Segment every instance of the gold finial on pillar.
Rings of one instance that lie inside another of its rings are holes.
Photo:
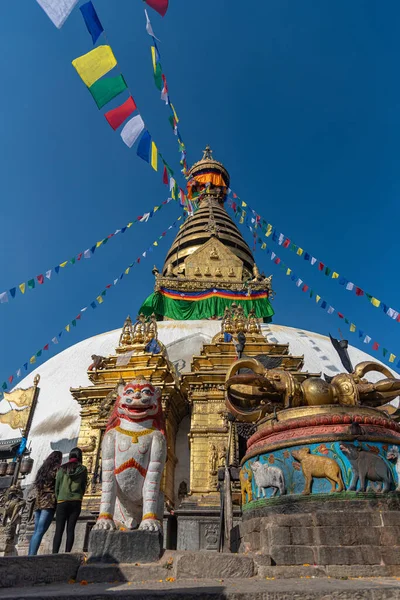
[[[134,340],[133,335],[133,330],[132,321],[129,315],[128,315],[124,323],[121,334],[119,340],[119,346],[127,346],[132,345]]]

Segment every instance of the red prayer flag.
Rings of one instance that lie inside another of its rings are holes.
[[[397,322],[400,322],[400,313],[396,319]]]
[[[163,17],[164,17],[168,9],[168,6],[169,0],[145,0],[148,5],[156,11]]]
[[[43,350],[47,351],[49,348],[49,344],[46,344],[43,348]]]
[[[168,172],[166,167],[164,164],[163,177],[163,183],[167,185],[168,185]]]
[[[37,280],[39,284],[43,284],[44,282],[44,277],[42,273],[41,275],[39,275],[37,276]]]
[[[323,271],[324,267],[324,264],[321,262],[320,262],[318,267],[320,271]]]
[[[288,248],[290,244],[290,240],[288,237],[283,243],[283,247]]]
[[[11,384],[13,380],[13,375],[11,375],[8,379],[9,383]]]
[[[355,291],[356,295],[358,296],[362,296],[364,295],[364,291],[361,288],[357,287],[356,286]]]
[[[233,193],[233,198],[237,198],[238,197],[236,193]]]
[[[378,350],[379,346],[380,345],[376,342],[374,342],[372,348],[374,350]]]
[[[81,314],[78,314],[75,318],[76,320],[80,320],[81,318]]]
[[[83,255],[83,253],[79,253],[81,254],[78,254],[77,259],[78,261],[81,260],[81,259]]]
[[[308,285],[304,285],[302,289],[303,292],[306,292],[309,288],[309,286]]]
[[[111,127],[115,130],[137,109],[134,99],[131,95],[124,103],[114,109],[110,110],[104,115]]]
[[[278,264],[276,265],[280,264],[281,260],[279,257],[277,257],[274,262],[276,263],[274,264]]]
[[[344,317],[344,315],[342,313],[338,312],[337,311],[337,316],[338,314],[339,318],[343,319]]]
[[[112,287],[111,284],[109,284],[105,286],[107,287],[105,288],[110,289]]]

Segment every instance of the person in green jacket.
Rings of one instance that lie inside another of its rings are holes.
[[[81,511],[82,499],[86,490],[88,473],[86,468],[82,463],[82,451],[78,448],[73,448],[69,454],[69,461],[60,467],[57,473],[55,485],[55,493],[57,501],[56,518],[56,528],[53,541],[53,553],[58,553],[61,543],[65,527],[67,524],[67,532],[65,552],[71,552],[73,546],[76,524]]]

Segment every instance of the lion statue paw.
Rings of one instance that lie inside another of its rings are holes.
[[[103,530],[112,531],[116,529],[116,526],[113,520],[108,518],[100,518],[96,523],[93,528],[93,529],[98,530]]]
[[[152,532],[161,532],[162,530],[161,522],[159,520],[153,519],[147,519],[143,521],[142,521],[139,527],[140,530],[144,530]]]

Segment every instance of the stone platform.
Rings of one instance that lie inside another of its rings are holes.
[[[323,578],[325,579],[260,580],[238,579],[234,580],[206,579],[199,581],[166,581],[147,583],[103,583],[82,585],[77,584],[54,585],[43,587],[16,588],[2,592],[0,597],[4,600],[116,600],[128,599],[145,600],[233,600],[339,600],[392,600],[400,598],[400,581],[389,578],[344,580]]]
[[[97,562],[108,563],[153,563],[158,561],[162,552],[162,538],[161,534],[138,529],[131,531],[109,531],[96,529],[91,531],[89,538],[89,558],[88,562],[93,563]]]

